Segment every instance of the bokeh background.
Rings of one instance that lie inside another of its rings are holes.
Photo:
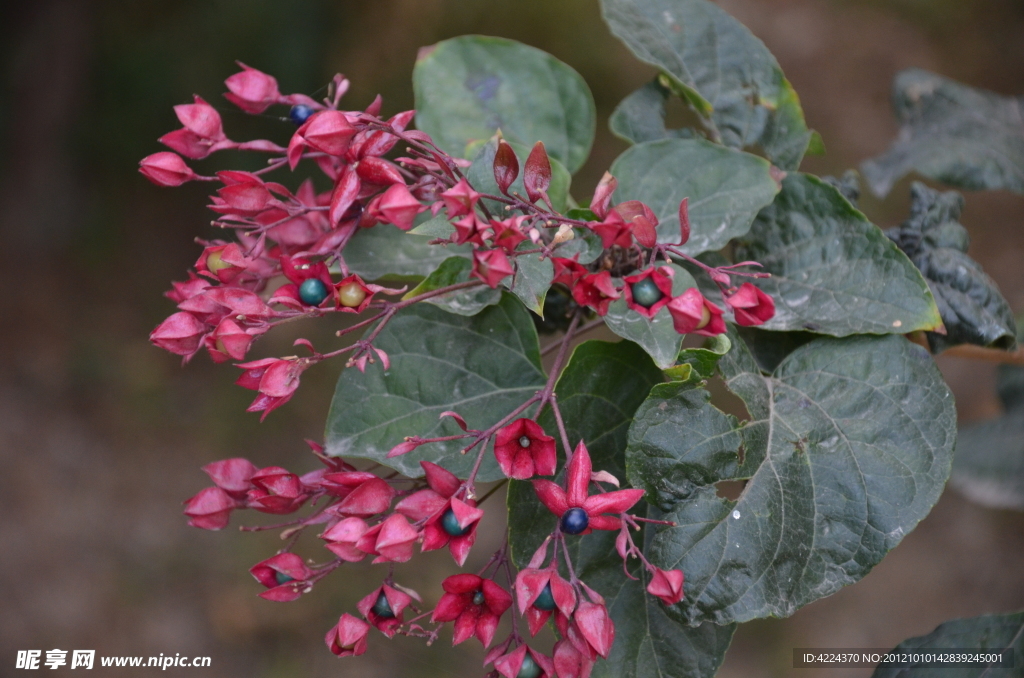
[[[17,649],[96,649],[99,655],[211,655],[213,669],[176,669],[226,677],[331,676],[480,676],[480,647],[447,648],[449,635],[427,650],[418,641],[372,638],[370,652],[360,659],[337,660],[323,647],[323,633],[382,577],[368,568],[346,567],[302,601],[284,605],[262,601],[246,568],[278,548],[276,534],[207,533],[186,527],[179,504],[208,483],[199,466],[231,455],[308,471],[315,466],[301,438],[319,438],[340,363],[307,372],[298,396],[262,424],[243,411],[252,394],[233,386],[234,370],[201,357],[182,370],[176,358],[150,346],[146,335],[173,307],[161,294],[198,256],[195,236],[210,237],[203,185],[159,190],[135,172],[138,159],[160,149],[155,138],[177,126],[171,107],[197,92],[219,107],[231,137],[289,138],[289,123],[268,116],[252,120],[219,97],[236,58],[277,76],[284,91],[315,93],[339,70],[353,79],[347,104],[362,108],[380,91],[388,114],[412,107],[410,73],[418,47],[470,31],[515,38],[548,51],[578,69],[593,89],[600,117],[594,155],[573,184],[576,195],[588,196],[601,173],[625,146],[606,131],[607,117],[620,99],[653,75],[616,41],[601,22],[596,0],[302,0],[39,0],[4,5],[0,39],[0,675],[12,675]],[[894,73],[912,65],[1006,94],[1024,94],[1024,4],[1017,0],[722,0],[722,4],[769,45],[801,96],[808,122],[824,136],[829,153],[804,163],[809,172],[837,174],[884,149],[897,131],[887,101]],[[1024,609],[1024,515],[979,508],[949,489],[929,517],[862,582],[802,609],[789,619],[760,621],[741,626],[720,676],[790,676],[792,647],[890,647],[907,637],[927,633],[945,619]],[[973,237],[971,253],[996,280],[1016,311],[1024,311],[1024,198],[1004,192],[969,193],[963,221]],[[991,364],[941,357],[964,422],[998,415]],[[902,181],[884,202],[865,196],[861,207],[883,228],[899,223],[907,213],[909,180]],[[449,561],[446,554],[399,570],[400,579],[434,598]],[[298,333],[328,342],[330,329],[312,325],[260,343],[259,356],[280,354]],[[869,670],[801,671],[800,676],[868,676]],[[246,160],[227,156],[203,161],[204,173]],[[503,526],[493,518],[485,539],[498,540]]]

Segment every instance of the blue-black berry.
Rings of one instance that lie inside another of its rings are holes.
[[[377,617],[384,618],[394,618],[395,614],[390,605],[390,604],[382,590],[371,609],[371,610]]]
[[[570,535],[577,535],[582,533],[588,528],[589,522],[589,514],[582,508],[578,507],[574,507],[565,512],[560,519],[560,527],[563,532]]]
[[[631,291],[634,301],[639,305],[645,308],[649,308],[662,299],[664,295],[650,276],[637,282],[632,284]]]
[[[308,118],[315,112],[314,109],[309,106],[303,104],[293,105],[289,112],[289,118],[295,125],[300,126],[305,123]]]
[[[485,597],[482,591],[478,590],[473,593],[472,599],[472,604],[477,606],[482,605],[485,601]]]
[[[328,297],[328,289],[326,284],[321,280],[317,278],[309,278],[302,282],[299,288],[299,297],[303,303],[312,306],[318,306]]]
[[[294,578],[284,573],[279,571],[275,571],[275,580],[278,585],[282,585],[286,583],[294,580]]]
[[[453,537],[463,536],[469,532],[472,526],[469,525],[464,528],[460,526],[452,508],[448,508],[442,516],[441,523],[442,527],[447,534]]]

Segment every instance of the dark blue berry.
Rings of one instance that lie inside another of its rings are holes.
[[[524,658],[519,671],[516,676],[516,678],[539,678],[542,672],[541,668],[531,656],[528,652],[524,657]]]
[[[327,285],[321,280],[317,278],[309,278],[302,282],[299,288],[299,297],[303,303],[312,306],[318,306],[327,298],[328,294]]]
[[[314,109],[306,105],[300,104],[292,106],[289,112],[289,118],[295,125],[300,126],[315,112]]]
[[[381,592],[371,609],[372,613],[381,618],[394,618],[395,614],[391,607],[383,591]]]
[[[543,611],[551,611],[555,609],[556,605],[551,588],[550,581],[544,588],[533,603],[533,607]]]
[[[570,535],[576,535],[580,534],[586,530],[589,524],[589,514],[582,508],[578,507],[574,507],[565,512],[560,519],[560,527],[563,532]]]
[[[448,508],[442,516],[441,521],[442,527],[447,534],[453,537],[463,536],[470,531],[471,525],[469,525],[464,528],[460,526],[452,508]]]
[[[473,593],[472,599],[472,604],[477,606],[482,605],[485,601],[485,597],[482,591],[478,590]]]
[[[286,583],[294,580],[294,578],[284,573],[279,571],[275,571],[275,580],[278,585],[282,585]]]
[[[631,289],[633,300],[639,305],[645,308],[649,308],[662,299],[664,295],[653,280],[652,278],[648,277],[632,284]]]

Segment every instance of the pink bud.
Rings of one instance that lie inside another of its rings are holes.
[[[377,157],[365,157],[360,161],[357,167],[357,172],[360,178],[367,182],[380,185],[405,184],[405,180],[397,167],[392,163]]]
[[[602,657],[607,658],[613,645],[615,633],[614,626],[604,605],[597,604],[581,600],[575,613],[575,620],[581,633],[591,647]]]
[[[153,183],[161,186],[174,187],[195,179],[197,175],[184,161],[181,157],[174,153],[168,152],[159,152],[148,156],[140,161],[140,172]]]
[[[188,525],[209,530],[221,530],[228,524],[232,510],[239,507],[238,502],[232,498],[220,487],[209,487],[203,489],[196,495],[185,502],[186,507],[183,513],[190,518]]]
[[[303,135],[307,144],[317,150],[335,156],[343,155],[357,131],[352,125],[346,115],[342,111],[328,110],[317,113],[311,117]]]
[[[393,447],[386,456],[387,458],[391,458],[404,455],[416,449],[421,443],[414,441],[405,441]]]
[[[610,202],[613,194],[617,187],[617,180],[610,173],[605,172],[596,189],[590,205],[590,210],[600,219],[605,219],[609,211]]]
[[[407,231],[411,229],[418,214],[426,209],[411,193],[404,183],[395,183],[386,190],[381,197],[378,207],[382,215],[386,221],[393,224],[403,231]]]
[[[249,460],[242,458],[232,458],[208,464],[202,468],[209,476],[215,484],[226,492],[240,499],[245,497],[245,493],[252,487],[251,478],[258,470]]]
[[[524,185],[530,200],[535,202],[545,196],[551,181],[551,165],[543,142],[538,141],[534,146],[525,164],[524,177]]]
[[[685,244],[688,240],[690,236],[690,223],[688,213],[688,196],[680,202],[678,214],[680,225],[680,240],[679,245]]]
[[[683,597],[683,586],[684,576],[682,570],[664,570],[651,566],[651,580],[646,588],[647,592],[659,598],[667,605],[677,604]]]
[[[516,179],[519,173],[519,163],[514,151],[510,145],[504,140],[499,140],[493,163],[493,171],[495,180],[499,188],[503,194],[508,195],[508,189]]]
[[[244,70],[225,79],[225,83],[230,91],[223,96],[247,112],[255,114],[261,113],[281,97],[276,79],[256,69],[251,68],[242,63],[238,62]]]
[[[206,326],[195,318],[192,314],[185,312],[178,312],[170,316],[153,331],[150,336],[150,341],[156,345],[174,354],[186,356],[191,355],[197,351],[203,336],[206,331]]]
[[[194,98],[195,104],[178,105],[174,107],[176,115],[186,129],[202,138],[217,141],[225,139],[220,116],[217,111],[200,97],[197,94]]]
[[[747,282],[742,284],[738,291],[726,298],[726,304],[733,309],[737,324],[745,326],[754,326],[762,324],[773,317],[775,312],[774,300],[768,295],[751,283]]]
[[[512,265],[507,255],[501,250],[475,250],[473,257],[473,269],[471,275],[483,281],[491,288],[496,288],[502,280],[514,272]]]
[[[441,199],[443,200],[446,207],[449,218],[453,218],[468,215],[473,213],[473,209],[480,198],[480,194],[474,190],[472,188],[465,179],[461,179],[456,185],[440,194]]]
[[[357,562],[365,558],[366,554],[355,546],[369,529],[365,521],[357,517],[348,517],[337,523],[320,537],[329,543],[325,546],[341,559],[347,562]]]
[[[332,653],[340,657],[361,655],[366,652],[367,646],[366,638],[370,628],[369,624],[345,612],[339,619],[338,623],[327,632],[325,642]]]

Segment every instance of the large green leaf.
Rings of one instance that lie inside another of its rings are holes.
[[[582,440],[590,452],[594,470],[606,470],[625,481],[624,453],[628,428],[637,409],[646,399],[652,387],[663,380],[661,374],[642,349],[627,340],[615,343],[591,340],[582,343],[576,347],[556,384],[557,401],[565,423],[570,445],[574,446]],[[555,528],[555,517],[539,503],[530,483],[512,481],[508,494],[510,537],[513,559],[520,564],[525,564],[544,538]],[[558,440],[560,436],[551,409],[546,407],[539,420],[547,432]]]
[[[912,171],[947,184],[967,189],[1008,189],[1024,194],[1024,97],[1004,97],[988,91],[972,88],[920,69],[909,69],[898,74],[893,84],[892,105],[902,127],[896,141],[884,154],[863,164],[862,170],[873,192],[880,196],[886,195],[899,178]]]
[[[943,667],[924,667],[902,664],[887,665],[879,664],[871,678],[974,678],[1021,675],[1020,662],[1024,653],[1024,612],[1003,615],[989,615],[949,621],[940,625],[930,634],[905,640],[894,648],[893,653],[917,653],[921,651],[955,649],[971,649],[985,653],[997,652],[1003,650],[1014,653],[1013,668],[991,668],[984,666],[951,665]]]
[[[437,268],[444,260],[453,255],[468,254],[468,246],[442,245],[428,245],[432,237],[407,233],[390,224],[380,224],[370,229],[360,229],[346,246],[344,252],[345,261],[351,271],[368,280],[376,280],[389,276],[427,276]]]
[[[624,453],[628,429],[637,408],[644,402],[653,386],[663,381],[661,373],[644,350],[632,342],[624,341],[614,343],[592,340],[577,346],[556,385],[559,406],[571,445],[583,440],[588,447],[595,469],[607,470],[621,479],[625,473]],[[545,429],[558,440],[559,436],[551,410],[545,410],[540,420]]]
[[[1024,367],[1001,365],[998,372],[997,391],[1005,412],[1000,418],[960,428],[950,484],[970,499],[980,504],[994,508],[1024,510]],[[1018,337],[1020,341],[1024,325],[1018,325]]]
[[[762,159],[746,153],[726,148],[702,139],[670,139],[639,144],[628,149],[616,159],[609,171],[618,179],[618,187],[614,195],[615,201],[640,200],[647,204],[659,217],[658,238],[663,243],[677,242],[679,238],[678,210],[682,198],[689,198],[690,239],[682,249],[692,255],[724,247],[732,238],[745,234],[760,209],[770,204],[779,190],[768,163]]]
[[[639,143],[670,138],[691,138],[696,133],[691,129],[667,129],[665,122],[665,104],[671,93],[656,79],[630,94],[617,105],[610,118],[609,125],[613,134],[631,143]]]
[[[500,290],[481,285],[481,286],[451,292],[428,299],[423,302],[433,304],[451,313],[468,316],[475,315],[487,306],[499,303],[502,295]],[[447,259],[434,271],[418,285],[402,298],[407,299],[455,284],[469,281],[473,263],[464,257],[454,256]]]
[[[798,167],[811,139],[796,93],[784,76],[775,58],[758,38],[721,8],[706,0],[602,0],[603,14],[613,33],[622,40],[638,58],[659,68],[669,75],[675,88],[700,113],[706,116],[721,142],[731,147],[758,147],[780,168],[790,170]]]
[[[633,562],[629,572],[639,580],[629,579],[624,572],[622,560],[614,549],[614,532],[596,532],[582,537],[568,537],[567,545],[577,575],[604,598],[615,628],[615,642],[608,660],[599,660],[592,674],[595,678],[712,678],[722,663],[736,626],[705,623],[698,626],[690,626],[671,617],[662,603],[645,592],[649,574]],[[538,503],[529,482],[512,481],[509,491],[509,509],[510,543],[515,562],[522,568],[543,539],[555,526],[554,516]],[[646,511],[642,504],[633,513],[644,517]],[[643,541],[644,533],[634,533],[634,538]]]
[[[560,161],[574,174],[589,155],[595,131],[595,105],[589,89],[580,75],[572,68],[541,50],[507,39],[482,36],[462,36],[422,49],[413,72],[417,127],[432,136],[440,148],[457,157],[465,157],[470,144],[488,139],[500,130],[506,139],[530,146],[542,140],[550,156]]]
[[[945,327],[945,334],[929,333],[928,338],[933,351],[938,352],[949,346],[966,343],[1010,349],[1015,345],[1015,323],[1012,310],[994,282],[967,253],[970,239],[965,228],[958,222],[964,203],[962,196],[954,191],[941,193],[916,181],[911,187],[912,199],[910,218],[899,227],[887,231],[887,235],[908,255],[924,276],[934,296]]]
[[[1024,510],[1024,411],[1018,409],[1007,413],[997,419],[968,426],[960,429],[950,484],[971,500],[992,508]]]
[[[784,616],[863,577],[929,512],[942,490],[950,471],[956,419],[953,397],[926,350],[900,337],[819,338],[793,351],[769,377],[762,374],[737,333],[730,334],[734,347],[719,363],[729,389],[744,400],[751,419],[742,426],[710,404],[707,394],[687,384],[658,385],[636,414],[627,449],[629,482],[648,491],[647,500],[658,504],[677,525],[660,530],[647,555],[663,568],[682,568],[687,580],[686,598],[671,609],[672,616],[690,623],[709,621],[722,624],[770,616]],[[749,479],[736,502],[718,496],[714,481]]]
[[[578,575],[605,597],[616,631],[616,641],[608,661],[599,661],[592,675],[603,677],[712,677],[721,663],[736,626],[721,626],[709,623],[695,628],[668,618],[660,601],[646,594],[647,572],[631,568],[640,581],[631,580],[624,575],[621,559],[614,550],[614,533],[601,532],[569,540],[569,551]],[[587,341],[577,346],[555,388],[571,444],[584,439],[597,470],[607,470],[624,480],[623,459],[627,431],[634,414],[653,386],[661,381],[661,374],[642,349],[630,342]],[[508,493],[510,544],[514,561],[522,568],[542,541],[556,527],[556,517],[540,504],[529,482],[512,481]],[[548,409],[540,418],[546,429],[558,438],[553,417]],[[635,512],[641,516],[646,512],[642,503]]]
[[[833,187],[810,175],[792,173],[783,180],[783,189],[773,204],[759,214],[747,236],[739,239],[735,252],[736,260],[757,260],[772,277],[752,281],[775,300],[776,314],[762,327],[774,330],[805,330],[837,336],[865,333],[877,334],[902,333],[941,326],[941,319],[925,279],[908,258]]]
[[[624,295],[610,304],[604,319],[606,325],[613,333],[636,343],[648,353],[659,368],[666,369],[674,364],[678,356],[683,337],[676,332],[671,315],[667,307],[663,307],[653,318],[646,318],[628,307]],[[686,270],[673,264],[674,273],[672,285],[673,296],[678,296],[690,288],[697,287],[696,281]]]
[[[554,269],[551,260],[541,254],[529,254],[516,257],[515,272],[510,290],[514,294],[532,311],[541,317],[544,313],[544,302],[554,276]],[[519,249],[527,249],[535,246],[528,241],[521,244]]]
[[[327,453],[333,456],[373,459],[414,478],[423,474],[418,462],[424,460],[435,462],[465,478],[474,462],[475,454],[462,455],[458,452],[466,442],[459,440],[424,445],[409,454],[386,460],[387,452],[407,436],[436,437],[462,433],[451,419],[438,420],[440,412],[457,410],[472,428],[486,429],[535,394],[547,381],[541,367],[537,335],[528,313],[516,298],[504,294],[501,302],[472,317],[453,315],[426,304],[417,304],[399,312],[377,337],[373,345],[389,353],[391,368],[386,372],[378,362],[367,366],[365,375],[351,368],[341,373],[326,424]],[[478,479],[486,482],[504,477],[490,452],[485,457]]]
[[[493,137],[483,144],[473,145],[470,149],[473,155],[473,163],[466,172],[467,178],[477,192],[499,196],[500,191],[494,177],[493,165],[498,143],[497,137]],[[571,176],[565,166],[556,158],[550,158],[552,171],[551,182],[547,190],[553,206],[558,212],[564,212],[568,204]],[[530,152],[530,147],[514,142],[508,142],[517,156],[521,167],[525,164]],[[483,200],[487,207],[496,218],[502,219],[508,216],[503,205],[495,201]],[[516,192],[526,200],[528,200],[524,184],[524,172],[521,171],[515,182],[509,187],[509,192]]]

